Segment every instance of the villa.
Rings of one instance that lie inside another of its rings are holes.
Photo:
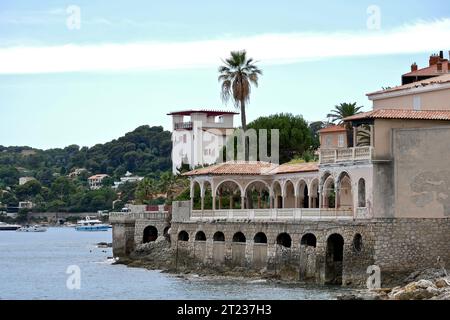
[[[90,176],[88,179],[88,183],[91,190],[96,190],[101,188],[102,186],[103,179],[107,178],[105,177],[110,177],[106,174],[95,174],[97,175]]]
[[[152,238],[168,233],[172,244],[186,251],[204,264],[238,266],[248,268],[276,270],[290,270],[301,279],[311,279],[317,282],[343,285],[366,284],[368,266],[380,267],[382,279],[411,272],[423,267],[436,267],[437,260],[450,262],[450,74],[436,67],[442,73],[411,83],[403,77],[403,85],[367,94],[373,105],[372,110],[346,118],[343,126],[331,126],[320,131],[321,146],[318,163],[298,163],[278,165],[264,162],[226,162],[192,170],[184,174],[190,178],[191,202],[173,202],[170,230],[167,223],[158,225],[148,217],[112,216],[115,227],[115,254],[130,252],[136,245],[146,242],[152,232]],[[442,55],[438,62],[443,63]]]

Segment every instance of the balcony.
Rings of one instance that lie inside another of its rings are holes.
[[[157,211],[153,212],[141,212],[137,213],[127,212],[111,212],[109,215],[109,222],[112,223],[121,223],[132,222],[136,220],[164,220],[168,218],[169,218],[169,213],[165,211],[155,212]]]
[[[329,164],[347,162],[357,161],[372,160],[373,156],[373,147],[369,146],[365,146],[363,147],[344,148],[338,149],[320,149],[319,156],[319,164]]]
[[[179,122],[174,124],[174,129],[177,130],[191,130],[193,127],[193,122]]]
[[[233,210],[193,210],[190,217],[190,221],[201,221],[224,220],[230,221],[237,220],[268,221],[319,221],[342,220],[353,220],[353,210],[348,210],[321,208],[323,209],[288,208],[290,209],[255,209]]]

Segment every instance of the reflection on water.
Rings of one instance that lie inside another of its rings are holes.
[[[108,260],[112,255],[111,248],[97,248],[95,243],[112,241],[111,229],[107,232],[78,232],[70,228],[50,228],[46,233],[24,233],[9,231],[0,231],[0,299],[169,299],[334,299],[336,295],[343,292],[341,288],[303,286],[296,284],[284,285],[252,280],[191,277],[187,279],[154,271],[132,268],[120,265],[111,265],[112,260]],[[81,274],[81,290],[68,290],[66,284],[69,275],[65,272],[70,265],[80,266]]]

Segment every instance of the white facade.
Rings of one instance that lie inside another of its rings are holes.
[[[132,183],[134,183],[142,181],[144,178],[145,177],[135,176],[131,173],[127,171],[127,172],[124,177],[121,177],[119,182],[114,182],[114,184],[113,188],[116,189],[121,185],[127,183],[127,182]]]
[[[222,149],[226,142],[227,137],[234,133],[233,118],[236,113],[232,112],[208,111],[186,111],[170,113],[173,119],[173,125],[172,140],[173,144],[172,155],[173,173],[176,174],[183,163],[187,164],[192,168],[201,165],[207,165],[216,163]]]
[[[93,190],[100,189],[102,186],[102,182],[104,178],[108,177],[108,175],[104,174],[98,174],[88,178],[88,181],[90,189]]]
[[[19,185],[23,185],[30,181],[37,180],[33,177],[20,177],[19,180]]]

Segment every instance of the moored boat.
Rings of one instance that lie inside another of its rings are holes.
[[[5,222],[0,222],[0,231],[14,231],[20,228],[22,227],[19,225],[11,224],[3,223]]]
[[[47,230],[47,228],[42,226],[37,225],[31,226],[27,226],[29,225],[25,226],[24,226],[16,230],[18,232],[46,232]]]
[[[95,219],[90,220],[92,219],[88,216],[83,220],[78,221],[77,226],[74,228],[78,231],[108,231],[109,229],[108,225],[105,224],[99,220]]]

